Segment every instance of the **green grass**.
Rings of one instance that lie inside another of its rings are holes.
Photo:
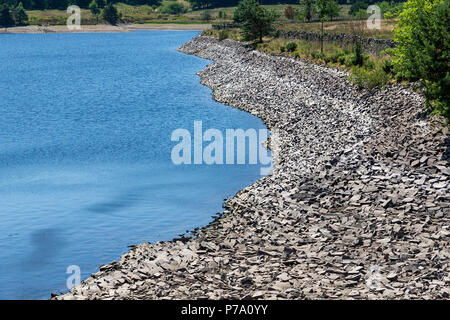
[[[187,13],[179,15],[162,14],[147,5],[133,6],[120,3],[116,5],[124,23],[145,24],[196,24],[225,23],[232,22],[233,17],[236,7],[217,8],[204,10],[200,10],[192,11],[190,8]],[[330,21],[325,23],[325,32],[330,33],[343,33],[356,34],[383,39],[391,39],[394,22],[390,20],[382,20],[382,30],[368,30],[364,21],[353,20],[349,21],[352,17],[348,15],[349,5],[342,5],[340,21]],[[264,5],[264,7],[277,11],[280,15],[278,22],[278,28],[284,30],[303,30],[320,33],[320,23],[316,22],[305,22],[297,20],[288,20],[284,15],[284,11],[288,4],[280,4],[278,5]],[[34,10],[26,12],[29,16],[29,23],[32,25],[65,25],[68,15],[65,10]],[[97,24],[97,18],[91,14],[89,10],[81,10],[82,24],[91,25]],[[211,22],[202,20],[202,15],[204,11],[208,11],[212,18]],[[301,9],[301,5],[289,5],[297,9]],[[226,17],[219,18],[219,13],[225,14]],[[188,2],[182,0],[178,0],[188,6]],[[103,24],[105,23],[100,16],[99,23]]]

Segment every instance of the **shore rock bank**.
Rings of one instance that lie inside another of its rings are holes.
[[[263,298],[268,299],[335,299],[339,298],[372,299],[449,298],[449,207],[449,142],[445,124],[420,117],[422,98],[404,88],[390,87],[382,91],[361,91],[348,82],[346,73],[288,58],[271,56],[250,49],[237,42],[200,36],[181,46],[180,51],[215,61],[199,73],[204,84],[212,88],[216,100],[247,111],[261,118],[275,134],[271,141],[275,162],[274,172],[240,192],[228,202],[229,209],[198,233],[197,237],[152,244],[145,243],[134,247],[118,261],[101,267],[100,271],[66,294],[54,299],[221,299]]]

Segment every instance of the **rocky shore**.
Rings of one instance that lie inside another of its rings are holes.
[[[423,102],[421,97],[406,88],[390,87],[385,90],[359,90],[348,81],[345,72],[279,56],[270,56],[248,48],[238,42],[199,36],[181,47],[179,51],[215,61],[200,73],[202,83],[212,88],[216,100],[247,111],[262,119],[274,133],[270,146],[274,153],[275,167],[273,172],[242,191],[227,202],[227,210],[194,236],[152,244],[146,243],[135,246],[117,262],[102,266],[99,271],[69,292],[53,299],[350,299],[448,299],[450,280],[449,241],[450,237],[449,166],[450,157],[448,127],[438,120],[421,116]]]

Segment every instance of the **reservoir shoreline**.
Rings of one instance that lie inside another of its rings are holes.
[[[98,32],[105,33],[114,32],[112,33],[121,32],[130,32],[142,30],[160,30],[183,31],[202,31],[211,28],[211,24],[177,24],[126,24],[114,26],[112,25],[82,25],[80,30],[75,29],[73,30],[69,29],[66,25],[42,26],[35,25],[29,26],[22,26],[7,28],[0,28],[0,34],[29,34],[62,33],[87,33]]]
[[[346,72],[280,56],[271,56],[254,50],[239,42],[199,36],[180,47],[178,51],[214,61],[200,72],[201,83],[211,88],[216,101],[241,109],[261,118],[270,130],[276,133],[276,139],[271,138],[271,148],[274,161],[274,172],[237,193],[235,197],[226,202],[226,210],[191,238],[179,238],[168,242],[146,243],[135,246],[118,261],[100,267],[99,271],[65,294],[52,298],[57,299],[391,299],[448,299],[449,272],[448,247],[450,238],[449,199],[449,153],[448,126],[439,118],[423,118],[423,98],[406,87],[389,86],[384,90],[360,90],[348,81]]]

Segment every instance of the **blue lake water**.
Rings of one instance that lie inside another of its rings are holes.
[[[263,122],[249,114],[213,101],[211,90],[201,85],[195,73],[211,62],[177,52],[176,48],[199,33],[188,31],[143,31],[131,33],[45,34],[0,35],[0,299],[47,299],[51,292],[66,292],[67,266],[79,265],[84,279],[97,270],[100,265],[119,259],[131,244],[168,240],[187,230],[208,223],[212,215],[220,211],[223,200],[261,177],[259,165],[174,165],[171,160],[171,150],[176,143],[170,140],[172,130],[185,128],[192,132],[194,120],[202,120],[204,129],[215,128],[223,131],[227,128],[264,128]]]

